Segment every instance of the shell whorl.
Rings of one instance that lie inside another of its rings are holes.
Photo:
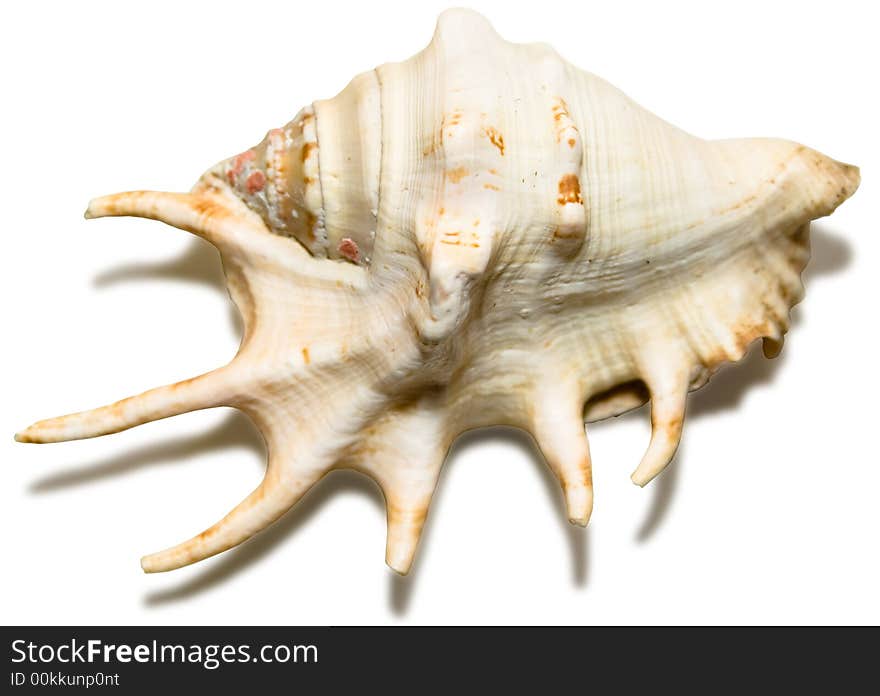
[[[632,480],[643,486],[670,462],[681,438],[687,393],[703,385],[722,362],[740,359],[750,342],[763,337],[768,356],[779,351],[792,307],[803,295],[800,273],[808,260],[808,222],[830,213],[858,188],[859,171],[795,143],[779,140],[702,141],[667,124],[597,77],[571,66],[546,46],[508,44],[477,14],[459,9],[442,14],[430,46],[406,62],[386,64],[357,77],[335,98],[316,102],[256,146],[211,168],[189,194],[133,192],[92,200],[87,217],[133,215],[158,219],[206,238],[220,249],[232,298],[245,320],[241,348],[230,364],[205,375],[90,411],[36,423],[16,437],[25,442],[50,442],[102,435],[192,410],[229,404],[249,414],[266,439],[269,455],[266,477],[256,490],[212,528],[175,547],[142,559],[147,571],[170,570],[235,546],[273,522],[333,468],[350,467],[373,477],[383,489],[388,509],[387,562],[400,573],[408,571],[446,452],[460,432],[482,426],[507,424],[531,431],[563,489],[571,522],[585,525],[592,511],[592,465],[583,422],[607,418],[651,400],[652,437]]]
[[[357,76],[336,98],[320,101],[303,109],[285,127],[272,129],[258,145],[216,165],[207,174],[227,180],[234,193],[260,216],[272,233],[297,239],[315,258],[343,259],[359,265],[368,265],[376,231],[379,179],[381,123],[377,76],[375,71]]]

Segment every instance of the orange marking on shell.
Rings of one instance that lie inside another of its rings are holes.
[[[214,200],[206,196],[201,196],[194,199],[191,204],[192,208],[198,214],[209,220],[215,220],[224,218],[230,215],[228,209]]]
[[[262,190],[265,186],[266,178],[263,172],[259,170],[254,170],[248,177],[246,181],[246,186],[248,193],[252,195]]]
[[[227,173],[230,185],[234,185],[238,176],[243,170],[246,163],[255,159],[256,157],[255,151],[251,149],[237,155],[232,159],[232,163]]]
[[[308,347],[304,347],[301,352],[302,352],[303,359],[305,364],[308,365],[310,362],[310,356]]]
[[[354,263],[358,263],[360,259],[359,247],[355,241],[349,238],[343,238],[339,243],[337,247],[338,252],[345,258]]]
[[[562,231],[559,227],[554,229],[553,235],[553,239],[578,239],[581,235],[579,230],[575,230],[570,233],[566,233]]]
[[[561,143],[564,137],[572,150],[577,146],[577,129],[570,116],[567,105],[562,98],[556,97],[556,103],[552,108],[553,117],[556,124],[556,141]]]
[[[423,148],[423,156],[427,157],[435,153],[438,148],[439,143],[436,137],[432,136],[431,140],[427,146]]]
[[[271,179],[271,184],[276,200],[283,199],[287,193],[287,152],[285,131],[280,128],[269,130],[269,148],[267,152],[268,160],[266,164],[268,174]]]
[[[314,149],[317,149],[317,143],[307,142],[302,146],[301,153],[301,160],[304,164]]]
[[[460,166],[446,171],[446,175],[449,180],[453,183],[459,183],[464,177],[468,175],[468,171],[464,166]]]
[[[560,180],[558,186],[559,195],[557,201],[560,205],[564,205],[570,203],[582,204],[582,200],[579,181],[577,176],[573,174],[566,174]]]
[[[493,184],[487,183],[485,183],[482,188],[495,191],[500,191],[500,187],[497,186]]]
[[[462,113],[460,109],[456,109],[444,117],[444,122],[449,125],[457,125],[460,121]]]
[[[313,243],[316,239],[317,218],[311,211],[305,210],[305,228],[308,239]]]
[[[484,133],[490,141],[499,151],[501,156],[504,156],[505,147],[503,135],[495,128],[491,126],[484,128]]]

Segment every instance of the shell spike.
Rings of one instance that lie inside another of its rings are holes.
[[[583,400],[573,393],[561,397],[557,391],[537,400],[532,431],[540,449],[549,466],[560,482],[564,494],[569,522],[579,526],[587,526],[591,515],[593,503],[592,466],[583,418]]]
[[[464,43],[493,41],[498,42],[504,41],[486,18],[476,11],[462,7],[453,7],[443,11],[438,18],[434,35],[434,41],[443,40],[447,35],[452,40]]]
[[[119,432],[142,424],[193,411],[220,406],[228,405],[237,385],[227,366],[194,378],[173,384],[159,387],[96,409],[71,414],[37,422],[14,436],[17,441],[31,443],[50,443],[90,438]]]
[[[676,453],[681,438],[689,384],[686,369],[680,369],[645,378],[651,395],[651,411],[652,433],[650,443],[639,465],[631,476],[634,483],[643,487],[664,470]]]
[[[389,499],[387,503],[387,518],[386,563],[391,569],[401,575],[407,575],[412,565],[427,514],[430,501],[430,495],[420,496],[404,502]]]
[[[269,473],[255,490],[220,521],[198,535],[174,547],[141,558],[141,568],[148,573],[163,572],[176,569],[199,561],[227,550],[247,540],[273,523],[295,504],[321,476],[323,472],[289,481],[271,475],[271,462]]]
[[[381,486],[386,502],[387,530],[385,562],[390,568],[400,575],[408,574],[416,553],[444,457],[444,452],[438,447],[427,447],[425,453],[411,459],[409,465],[395,471],[390,467],[384,466],[373,474]],[[383,463],[393,462],[393,455]],[[390,455],[390,450],[384,453]]]
[[[370,435],[360,446],[354,457],[356,463],[353,467],[371,477],[381,488],[385,500],[387,518],[386,563],[395,572],[405,576],[410,570],[451,438],[442,419],[442,406],[429,394],[417,402],[405,405],[383,416],[370,427]]]
[[[177,193],[154,191],[132,191],[104,196],[91,200],[84,215],[86,219],[119,216],[129,216],[153,219],[192,233],[207,240],[219,248],[235,248],[244,236],[265,230],[264,225],[256,216],[230,197],[219,192],[225,189],[222,183],[217,188],[211,189],[206,186],[199,193]]]

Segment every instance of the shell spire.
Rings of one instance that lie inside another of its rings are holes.
[[[567,63],[546,45],[506,43],[477,13],[455,9],[442,14],[430,46],[412,58],[360,74],[335,97],[307,105],[288,125],[270,130],[260,143],[211,167],[188,193],[136,191],[93,199],[86,217],[137,216],[158,220],[205,238],[220,251],[232,300],[243,317],[244,332],[238,352],[226,366],[191,380],[153,390],[94,410],[38,422],[16,436],[22,442],[54,442],[99,436],[198,409],[229,405],[249,415],[267,442],[268,464],[262,484],[214,526],[183,543],[142,559],[145,572],[165,571],[201,560],[245,541],[272,523],[333,469],[350,468],[369,476],[382,488],[387,508],[386,563],[398,573],[409,572],[447,452],[458,434],[494,424],[530,431],[562,489],[570,522],[585,526],[593,509],[592,461],[584,425],[651,402],[652,439],[631,479],[643,486],[670,464],[681,440],[688,392],[703,386],[722,363],[739,360],[751,342],[761,338],[768,358],[781,351],[791,308],[804,296],[800,275],[809,257],[809,222],[833,212],[859,185],[859,171],[794,142],[766,139],[705,141],[670,126],[600,79]]]

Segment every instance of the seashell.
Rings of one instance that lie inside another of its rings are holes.
[[[705,141],[684,133],[645,111],[608,83],[567,63],[548,46],[508,44],[476,13],[457,9],[441,15],[431,44],[415,57],[359,75],[337,96],[305,108],[286,126],[269,131],[262,143],[207,170],[190,193],[128,192],[92,200],[85,217],[136,216],[155,219],[202,236],[220,250],[231,297],[243,316],[244,335],[233,361],[212,372],[96,409],[36,423],[17,435],[20,442],[54,442],[99,436],[193,410],[234,406],[251,417],[267,442],[268,464],[263,482],[221,521],[186,542],[142,559],[147,573],[178,568],[234,547],[274,522],[330,470],[344,466],[378,481],[387,502],[387,564],[402,574],[409,570],[445,454],[457,436],[468,429],[503,424],[530,431],[562,487],[571,523],[586,525],[592,510],[591,460],[584,425],[651,402],[652,437],[632,480],[644,486],[670,462],[680,441],[688,392],[702,386],[722,363],[740,360],[751,341],[762,337],[768,358],[780,352],[791,309],[803,296],[800,274],[808,260],[808,222],[830,213],[858,187],[858,170],[796,143],[769,139]]]

